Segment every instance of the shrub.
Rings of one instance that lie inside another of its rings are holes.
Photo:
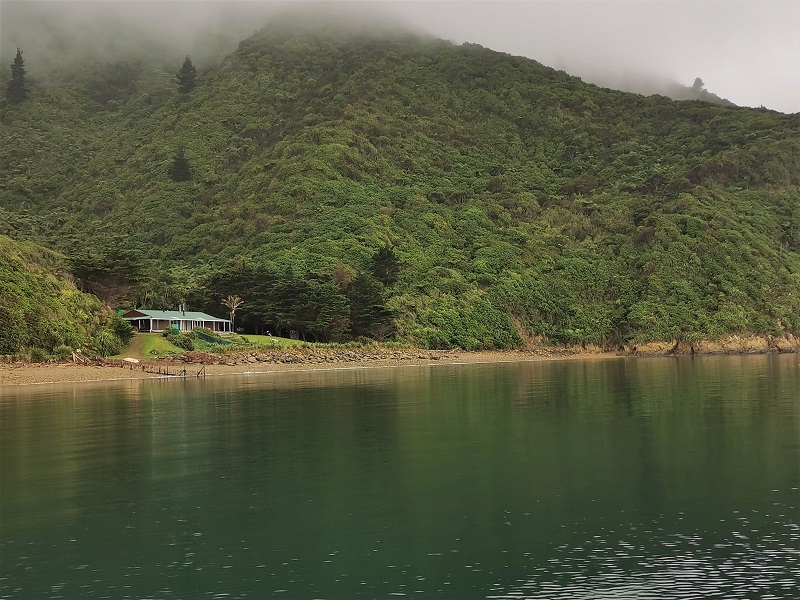
[[[69,358],[72,354],[73,348],[65,344],[61,344],[54,348],[53,355],[59,360],[65,360]]]
[[[119,338],[111,331],[107,329],[102,329],[95,336],[94,341],[95,349],[99,355],[105,357],[117,354],[122,351],[123,345]]]
[[[122,319],[119,315],[115,314],[112,318],[108,325],[109,329],[117,336],[124,346],[127,346],[133,338],[133,328],[128,321]]]
[[[50,357],[47,351],[41,348],[34,347],[29,350],[30,360],[33,362],[43,362],[47,361]]]
[[[163,333],[169,342],[178,347],[190,351],[195,350],[196,335],[192,332],[176,333],[173,329],[169,328]]]
[[[177,346],[185,350],[190,350],[190,351],[195,349],[195,343],[196,337],[191,333],[187,332],[187,333],[178,334],[177,338],[178,338],[176,342],[172,342]]]

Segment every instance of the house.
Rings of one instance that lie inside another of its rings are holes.
[[[232,332],[232,324],[230,320],[214,317],[201,312],[179,311],[164,311],[144,309],[136,309],[123,314],[122,318],[127,321],[136,329],[141,332],[162,332],[170,326],[177,326],[179,331],[191,331],[197,327],[205,327],[215,332],[226,333]]]

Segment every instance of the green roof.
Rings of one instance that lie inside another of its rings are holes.
[[[231,320],[214,317],[202,312],[180,311],[166,311],[143,309],[135,309],[135,312],[142,314],[147,318],[159,320],[178,320],[201,321],[229,322]],[[122,317],[133,320],[143,318],[136,316]]]

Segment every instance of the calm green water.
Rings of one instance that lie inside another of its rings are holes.
[[[443,598],[645,598],[800,598],[800,356],[591,361],[386,369],[219,378],[202,381],[150,381],[0,389],[0,598],[298,598],[386,598],[400,596]]]

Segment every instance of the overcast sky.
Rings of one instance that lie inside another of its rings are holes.
[[[702,77],[708,90],[739,105],[756,106],[762,105],[786,112],[800,112],[800,0],[532,0],[524,1],[484,0],[476,2],[450,1],[431,2],[420,0],[392,5],[395,10],[434,33],[455,41],[472,41],[494,49],[526,56],[586,78],[601,77],[651,76],[666,77],[690,86],[696,77]]]
[[[667,79],[688,85],[701,76],[708,90],[739,105],[764,106],[785,112],[800,112],[800,0],[401,0],[362,0],[349,5],[368,12],[374,8],[387,9],[400,18],[435,35],[458,43],[470,41],[493,49],[529,57],[587,79],[602,82],[624,81],[633,78]],[[165,4],[195,0],[97,0],[145,15],[164,8]],[[4,47],[16,37],[13,24],[8,21],[10,0],[0,0]],[[204,8],[193,10],[195,22],[213,21],[219,13],[219,5],[195,4]],[[259,0],[252,0],[242,12],[257,12]],[[247,35],[263,24],[249,19]],[[164,12],[165,21],[181,11]],[[289,0],[291,4],[306,0]],[[23,0],[28,3],[42,0]]]

